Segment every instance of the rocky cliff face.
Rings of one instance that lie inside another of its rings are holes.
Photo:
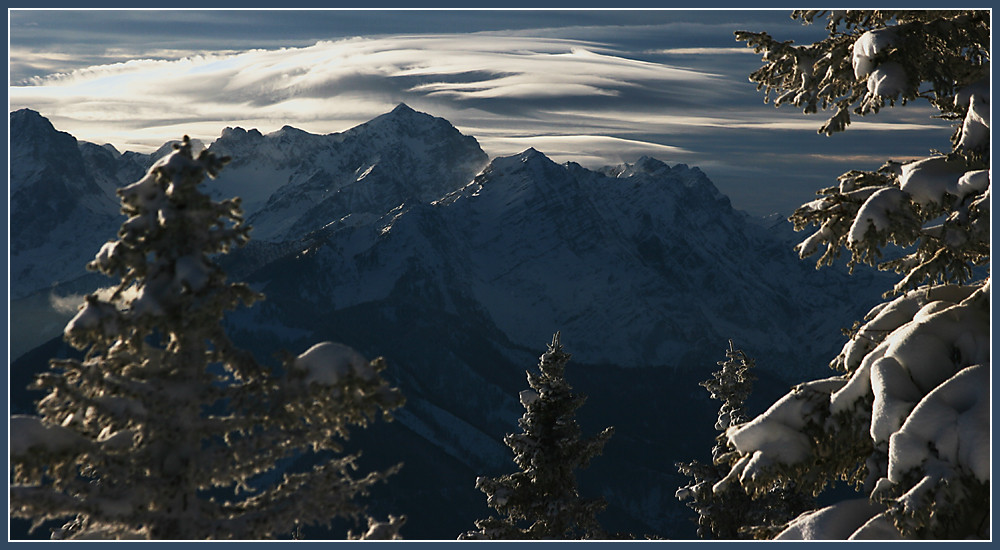
[[[77,140],[69,134],[55,130],[49,121],[34,111],[21,110],[10,114],[11,170],[9,179],[11,295],[16,298],[23,297],[35,290],[79,277],[85,273],[83,267],[104,240],[114,235],[119,223],[117,199],[108,193],[89,171]]]

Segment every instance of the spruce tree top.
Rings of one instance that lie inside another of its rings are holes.
[[[523,433],[507,435],[503,440],[514,451],[514,461],[521,470],[498,478],[478,477],[475,486],[488,496],[487,503],[501,515],[477,521],[478,531],[467,533],[461,538],[512,539],[567,539],[604,538],[604,533],[595,517],[606,505],[603,499],[583,499],[578,494],[576,470],[585,468],[593,457],[598,456],[613,433],[611,426],[591,438],[581,438],[581,431],[575,419],[575,412],[585,401],[584,397],[573,393],[564,376],[570,355],[563,351],[558,332],[546,352],[541,356],[538,373],[527,372],[530,389],[520,392],[519,398],[526,411],[518,421]]]

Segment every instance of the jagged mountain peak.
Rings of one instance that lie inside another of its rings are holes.
[[[418,138],[441,139],[437,136],[448,134],[457,135],[461,133],[446,119],[415,110],[404,103],[400,103],[392,110],[345,132],[352,135],[363,134],[369,135],[382,139]]]
[[[642,156],[634,163],[625,163],[614,166],[606,166],[597,170],[598,173],[611,178],[625,180],[642,180],[665,181],[704,193],[706,197],[714,201],[724,202],[728,205],[730,200],[717,189],[715,185],[700,168],[681,163],[671,166],[664,162],[650,156]]]
[[[531,147],[518,154],[502,157],[497,157],[492,160],[484,172],[489,172],[495,175],[501,175],[518,171],[527,170],[544,170],[561,169],[562,167],[534,148]]]
[[[381,123],[395,122],[396,123],[418,121],[422,120],[425,121],[438,120],[438,118],[426,113],[420,112],[413,109],[404,103],[400,103],[394,108],[388,112],[378,116],[361,125],[377,125]]]
[[[652,174],[656,174],[669,171],[670,167],[665,163],[657,159],[647,156],[641,156],[632,167],[636,170],[634,171]]]
[[[11,191],[15,192],[24,183],[40,179],[53,179],[52,174],[44,175],[47,165],[51,163],[57,166],[60,173],[64,172],[72,174],[69,179],[81,179],[82,169],[76,137],[56,129],[47,118],[36,111],[28,109],[21,109],[10,113],[10,183]]]
[[[122,156],[122,154],[114,145],[109,143],[102,144],[100,147],[104,150],[112,154],[113,157],[117,158]]]
[[[38,112],[31,109],[23,108],[10,113],[10,124],[13,126],[17,124],[19,128],[27,129],[34,125],[41,129],[49,131],[56,131],[49,120]]]
[[[249,139],[258,140],[264,137],[263,135],[259,130],[255,129],[246,130],[241,127],[225,127],[220,135],[220,139],[240,140],[245,139]]]
[[[233,160],[233,166],[265,163],[270,167],[281,167],[299,164],[317,149],[326,145],[324,136],[317,135],[286,125],[278,130],[265,134],[256,129],[246,129],[239,127],[227,127],[211,145],[209,149],[218,154],[230,156]]]
[[[670,166],[664,162],[652,157],[646,156],[642,156],[634,163],[624,163],[613,166],[607,166],[600,169],[598,171],[610,177],[617,178],[628,178],[633,176],[645,174],[650,175],[661,176],[670,173],[672,170]],[[676,166],[686,168],[685,164]]]
[[[418,113],[410,107],[405,103],[401,102],[390,112],[399,116],[407,116]]]
[[[494,158],[469,184],[441,199],[442,203],[449,203],[464,197],[481,197],[496,203],[496,208],[503,210],[515,209],[542,202],[548,202],[558,196],[569,196],[575,194],[580,185],[580,177],[568,167],[556,163],[534,148],[530,148],[518,154]]]
[[[294,139],[301,137],[315,136],[316,135],[289,125],[283,125],[280,129],[274,132],[267,134],[267,137],[279,139]]]
[[[40,151],[46,151],[53,147],[58,148],[76,147],[77,139],[68,133],[57,130],[48,119],[36,111],[29,109],[21,109],[10,113],[10,137],[17,136],[17,140],[11,139],[12,148],[22,148],[26,147]]]

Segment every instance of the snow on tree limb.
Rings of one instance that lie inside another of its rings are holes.
[[[305,384],[314,383],[331,386],[335,385],[343,378],[353,375],[369,380],[373,379],[376,373],[370,366],[368,361],[359,353],[351,348],[342,344],[329,342],[323,342],[313,346],[296,358],[293,364],[296,368],[305,372]]]
[[[72,430],[58,425],[44,423],[41,417],[25,415],[13,415],[10,419],[10,453],[12,457],[26,457],[30,451],[42,451],[48,453],[81,453],[87,449],[90,442]]]
[[[901,162],[887,161],[877,172],[852,171],[840,177],[839,184],[817,192],[821,197],[800,207],[790,218],[797,230],[816,227],[796,248],[802,258],[823,250],[816,266],[829,265],[846,249],[849,269],[863,263],[896,272],[902,277],[889,294],[898,297],[871,309],[831,366],[844,373],[838,377],[802,384],[757,418],[729,429],[726,435],[739,452],[728,458],[727,484],[737,480],[752,490],[776,483],[795,483],[817,491],[838,478],[854,483],[865,498],[805,514],[791,523],[782,537],[906,538],[988,538],[989,454],[990,277],[989,66],[989,11],[795,11],[792,16],[809,24],[826,14],[828,38],[802,47],[776,41],[764,33],[738,32],[736,37],[763,54],[764,66],[750,76],[777,105],[791,101],[807,112],[836,107],[836,112],[818,131],[829,134],[846,129],[852,115],[872,115],[885,106],[926,98],[946,120],[957,122],[950,152]]]

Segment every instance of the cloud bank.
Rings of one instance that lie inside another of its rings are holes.
[[[323,41],[307,47],[202,54],[173,59],[141,59],[83,68],[30,79],[28,84],[9,88],[12,108],[26,106],[39,110],[82,138],[96,137],[113,125],[118,129],[110,138],[125,142],[123,146],[153,149],[172,136],[175,127],[193,125],[208,139],[228,124],[267,129],[289,124],[311,131],[329,132],[370,119],[403,101],[463,124],[475,135],[491,132],[474,124],[489,117],[463,117],[462,112],[477,111],[510,117],[536,117],[540,108],[575,105],[582,115],[600,104],[634,108],[633,117],[668,103],[691,102],[728,85],[719,74],[628,58],[603,44],[577,40],[475,33],[469,34],[401,36]],[[553,112],[549,116],[571,117],[573,113]]]

